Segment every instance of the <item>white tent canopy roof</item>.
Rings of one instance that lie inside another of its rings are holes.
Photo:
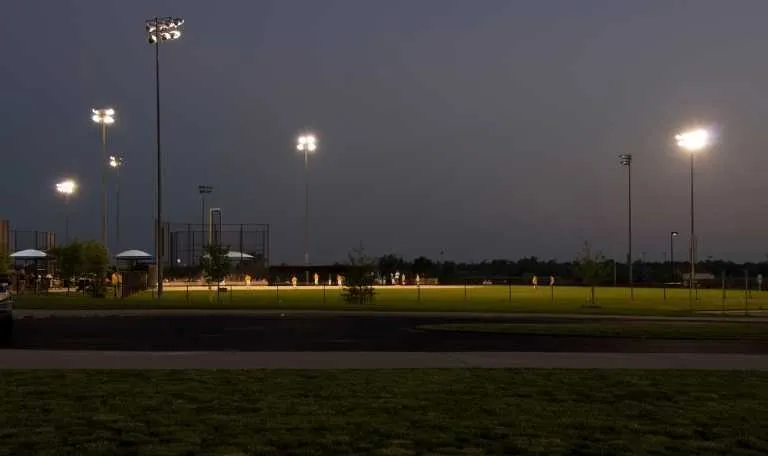
[[[226,254],[226,258],[232,260],[248,260],[256,258],[254,256],[247,253],[235,251],[230,251]],[[206,254],[202,256],[209,259],[210,255],[206,253]]]
[[[232,259],[253,259],[256,258],[252,255],[243,252],[233,251],[229,251],[227,254],[227,258]]]
[[[128,250],[119,253],[114,257],[117,259],[129,259],[133,260],[146,259],[150,259],[154,257],[150,254],[140,250],[132,249]]]
[[[26,250],[17,251],[10,255],[11,258],[18,259],[42,259],[47,257],[46,253],[42,251],[34,249],[24,249]]]

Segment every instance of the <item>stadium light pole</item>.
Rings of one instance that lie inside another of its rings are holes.
[[[671,281],[674,282],[675,280],[675,271],[674,248],[674,240],[680,233],[676,231],[670,231],[670,252],[671,274]]]
[[[689,288],[689,303],[692,307],[693,301],[693,295],[695,284],[696,241],[695,224],[694,176],[694,158],[697,152],[702,151],[708,147],[710,143],[710,133],[705,129],[700,128],[677,134],[675,137],[678,147],[689,153],[690,157],[690,242],[689,251],[690,265]]]
[[[65,212],[65,244],[69,244],[69,200],[72,195],[76,192],[77,188],[77,184],[74,180],[70,179],[66,179],[56,184],[56,189],[59,194],[63,195],[65,202],[66,207]]]
[[[303,134],[298,137],[297,142],[297,150],[304,153],[305,183],[305,242],[304,263],[306,268],[305,275],[305,283],[309,284],[309,270],[310,260],[309,256],[310,244],[309,200],[309,178],[308,157],[310,153],[314,153],[317,149],[317,138],[312,134]]]
[[[120,155],[114,155],[109,157],[109,166],[116,172],[116,199],[115,204],[116,208],[115,223],[116,240],[119,250],[120,236],[120,169],[124,163],[124,158]]]
[[[206,234],[205,225],[205,214],[206,210],[205,199],[207,195],[213,192],[214,188],[213,186],[202,185],[198,185],[198,190],[201,197],[201,215],[202,245],[204,248],[205,242],[205,232]]]
[[[160,80],[159,47],[161,42],[177,40],[181,37],[181,30],[184,20],[179,18],[165,17],[156,17],[145,21],[148,43],[154,46],[155,62],[156,110],[156,158],[157,162],[156,201],[155,242],[157,298],[161,297],[163,290],[163,250],[162,215],[162,170],[161,137],[160,98]]]
[[[115,110],[111,108],[104,108],[100,109],[92,109],[92,121],[100,125],[101,135],[102,159],[102,206],[101,229],[101,237],[102,243],[106,249],[108,244],[107,233],[107,216],[107,162],[107,145],[107,127],[115,122]]]
[[[631,174],[631,167],[633,158],[631,154],[619,154],[620,164],[627,168],[628,186],[628,202],[628,252],[627,256],[630,293],[630,298],[634,299],[633,277],[632,244],[632,197]]]

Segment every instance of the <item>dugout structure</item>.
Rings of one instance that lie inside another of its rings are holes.
[[[164,238],[165,257],[166,267],[198,267],[204,252],[204,246],[209,244],[209,240],[232,251],[253,255],[257,261],[265,266],[269,266],[270,250],[270,228],[268,224],[223,224],[214,219],[214,223],[203,225],[199,224],[170,223],[166,225],[167,234]]]

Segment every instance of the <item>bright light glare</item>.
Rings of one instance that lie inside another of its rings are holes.
[[[110,156],[109,159],[109,166],[113,168],[116,168],[122,165],[122,160],[120,157],[114,156]]]
[[[149,20],[146,22],[146,26],[148,37],[150,43],[156,43],[158,40],[163,41],[167,41],[179,39],[182,34],[181,27],[184,23],[184,19],[178,18],[164,17]]]
[[[309,134],[307,135],[303,135],[298,137],[297,146],[297,150],[302,151],[307,151],[312,152],[317,149],[317,138],[313,135]]]
[[[73,194],[77,188],[77,183],[73,180],[69,179],[63,181],[56,184],[56,190],[60,193],[68,196]]]
[[[675,136],[678,146],[690,152],[696,152],[705,149],[710,143],[710,133],[704,129],[697,129],[681,133]]]
[[[106,108],[104,109],[92,109],[92,117],[93,122],[101,124],[110,125],[115,122],[115,110],[111,108]]]

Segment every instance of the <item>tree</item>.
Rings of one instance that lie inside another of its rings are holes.
[[[7,274],[9,270],[11,263],[9,253],[5,248],[0,247],[0,274]]]
[[[94,280],[93,293],[94,297],[106,297],[106,291],[105,280],[109,263],[109,255],[107,249],[103,244],[97,241],[89,241],[82,243],[82,265],[84,273],[94,275]]]
[[[214,244],[209,244],[204,247],[204,254],[201,259],[201,263],[206,279],[210,283],[220,283],[228,275],[231,265],[227,257],[230,248]]]
[[[611,263],[599,252],[593,251],[589,243],[585,241],[582,250],[575,260],[572,265],[572,270],[575,277],[581,280],[582,284],[590,287],[591,295],[591,305],[596,306],[595,287],[608,279],[611,272]]]
[[[74,242],[70,244],[52,249],[48,252],[54,257],[59,274],[62,280],[69,286],[70,281],[84,272],[84,265],[85,261],[84,256],[83,245],[79,242]]]
[[[364,304],[369,303],[373,300],[374,294],[374,284],[376,267],[376,263],[374,259],[366,255],[362,246],[352,250],[349,255],[347,273],[345,279],[343,295],[346,302],[357,304]]]
[[[393,274],[401,268],[403,264],[403,259],[393,254],[388,254],[383,256],[378,259],[378,269],[379,273],[383,276],[385,280],[389,280],[392,274]]]
[[[422,275],[423,276],[432,274],[434,267],[434,263],[429,259],[423,256],[421,256],[416,258],[413,262],[413,273]]]

